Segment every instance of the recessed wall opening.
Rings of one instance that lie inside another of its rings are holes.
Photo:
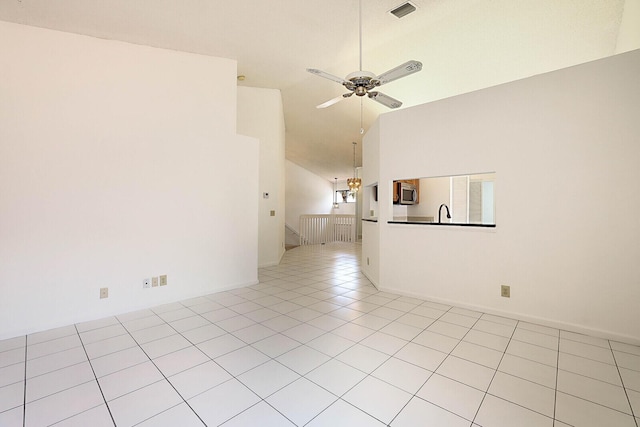
[[[495,193],[494,189],[496,177],[494,171],[489,173],[394,180],[392,186],[393,222],[425,223],[430,224],[457,225],[495,226]]]

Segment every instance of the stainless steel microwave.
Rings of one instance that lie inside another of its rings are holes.
[[[418,203],[418,195],[417,190],[415,185],[407,183],[402,182],[398,182],[398,187],[399,204],[406,205],[412,205]]]

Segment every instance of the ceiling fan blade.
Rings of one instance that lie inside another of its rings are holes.
[[[318,109],[326,108],[337,103],[342,100],[342,99],[347,98],[353,95],[353,92],[349,92],[332,99],[329,100],[315,107]]]
[[[368,92],[368,97],[379,103],[380,103],[388,107],[393,109],[398,108],[402,105],[402,102],[382,93],[378,92]]]
[[[379,75],[376,79],[380,82],[378,85],[382,85],[406,76],[419,71],[422,69],[422,63],[418,61],[411,60],[386,72]]]
[[[325,72],[317,69],[308,68],[307,71],[311,73],[338,83],[343,84],[347,83],[347,81],[341,78]]]

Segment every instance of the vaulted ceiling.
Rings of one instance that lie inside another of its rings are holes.
[[[370,99],[352,97],[326,109],[315,109],[317,105],[346,91],[341,85],[305,72],[306,68],[318,68],[342,78],[359,68],[358,0],[259,0],[237,1],[207,0],[3,0],[0,4],[0,20],[151,46],[234,59],[238,61],[238,74],[247,77],[240,85],[279,89],[282,93],[286,130],[286,158],[329,180],[348,177],[352,172],[352,141],[360,142],[361,99],[363,107],[363,125],[366,130],[378,115],[390,110]],[[403,108],[507,82],[608,56],[615,53],[626,0],[411,0],[418,10],[400,19],[387,12],[405,2],[401,0],[362,0],[363,69],[379,74],[411,59],[423,62],[423,71],[382,86],[381,91],[404,102]]]

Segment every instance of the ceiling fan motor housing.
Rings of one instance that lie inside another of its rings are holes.
[[[402,104],[402,102],[382,93],[373,90],[377,87],[421,70],[423,64],[418,61],[411,60],[377,76],[370,72],[361,70],[351,73],[344,79],[317,69],[306,69],[310,72],[319,76],[333,81],[339,83],[345,87],[349,92],[337,97],[317,106],[317,108],[325,108],[355,94],[360,97],[367,95],[371,99],[390,108],[399,108]]]
[[[352,91],[358,96],[362,96],[366,95],[368,91],[379,85],[379,81],[375,77],[377,76],[371,72],[365,71],[358,71],[352,73],[347,76],[344,85],[347,89]]]
[[[361,71],[357,71],[353,72],[346,76],[345,80],[352,81],[356,80],[365,79],[370,80],[376,77],[376,74],[373,73],[368,71],[364,71],[360,70]]]

